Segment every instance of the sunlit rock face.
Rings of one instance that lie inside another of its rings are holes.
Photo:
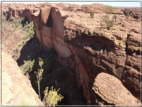
[[[38,96],[32,87],[31,84],[30,80],[24,75],[22,73],[16,62],[12,59],[12,57],[5,52],[2,52],[2,69],[3,67],[2,72],[2,105],[13,105],[18,106],[27,105],[31,106],[29,105],[43,105],[39,98],[38,97]]]
[[[118,101],[119,102],[113,101],[109,101],[112,99],[105,98],[98,91],[98,93],[93,89],[95,81],[97,81],[100,76],[103,77],[109,74],[110,78],[114,78],[121,87],[126,93],[124,95],[129,91],[131,96],[129,100],[133,105],[138,104],[135,100],[133,102],[134,97],[140,99],[140,75],[141,77],[140,70],[140,46],[141,48],[140,41],[140,22],[137,17],[138,14],[134,14],[134,18],[126,17],[125,14],[124,9],[115,8],[114,12],[110,16],[116,14],[117,18],[113,27],[112,27],[108,31],[105,26],[106,25],[100,26],[102,22],[101,18],[105,15],[105,5],[98,4],[86,5],[81,5],[83,6],[77,5],[73,6],[68,4],[67,5],[61,4],[45,4],[37,6],[33,6],[32,12],[25,12],[25,16],[34,22],[34,24],[36,35],[40,43],[50,49],[54,48],[57,52],[70,66],[70,68],[75,70],[76,77],[78,89],[83,92],[87,103],[88,104],[92,103],[93,104],[105,105],[106,104],[114,104],[127,105],[129,102]],[[91,8],[94,13],[94,19],[90,18],[90,14]],[[124,101],[126,100],[125,97],[118,95],[118,98],[124,98]],[[114,84],[110,81],[107,83],[113,86]],[[102,87],[106,84],[101,83]],[[9,12],[10,16],[12,14],[10,10]],[[107,74],[102,74],[104,72]]]

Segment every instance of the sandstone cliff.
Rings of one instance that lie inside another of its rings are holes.
[[[2,55],[2,105],[16,105],[23,106],[30,105],[28,106],[33,105],[43,105],[39,98],[38,97],[38,96],[33,89],[31,85],[31,83],[29,79],[22,74],[17,64],[12,58],[12,57],[5,52],[3,50]]]
[[[29,7],[34,7],[27,10],[25,8],[21,16],[28,17],[29,21],[34,21],[34,24],[36,35],[40,43],[49,48],[54,48],[57,52],[70,66],[70,68],[75,70],[78,88],[83,91],[87,103],[88,105],[90,101],[93,104],[102,104],[129,105],[127,104],[134,105],[139,105],[140,103],[134,98],[140,99],[140,76],[141,78],[140,69],[140,57],[141,59],[140,52],[141,54],[140,47],[141,47],[140,40],[140,22],[139,17],[130,18],[132,17],[126,17],[124,11],[120,9],[115,9],[114,14],[118,15],[116,21],[113,27],[109,31],[104,27],[100,26],[101,21],[101,17],[104,17],[105,13],[104,12],[104,5],[101,5],[95,8],[95,4],[91,5],[84,5],[80,6],[80,5],[75,6],[69,5],[66,6],[62,4],[50,4],[39,4],[39,8],[30,4]],[[115,87],[109,90],[104,82],[98,80],[100,87],[105,91],[96,92],[94,86],[100,74],[102,78],[109,75],[108,74],[112,75],[108,78],[113,78],[117,82],[112,83],[110,87]],[[123,102],[112,97],[107,98],[105,95],[114,96],[119,99],[121,98],[125,101],[127,98],[129,92],[130,97],[128,99],[131,104],[127,102]],[[89,14],[93,7],[95,18],[91,19]],[[114,94],[118,92],[114,90],[118,88],[117,85],[121,86],[120,87],[119,93],[125,92],[123,96],[120,94]],[[9,7],[9,17],[15,12],[11,13],[11,9]],[[112,89],[115,93],[111,93]],[[14,18],[17,15],[13,14]],[[101,74],[102,72],[106,72],[102,75]],[[20,6],[18,11],[21,10]],[[16,12],[17,11],[13,9]]]

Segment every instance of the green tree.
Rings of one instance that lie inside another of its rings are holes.
[[[42,79],[42,74],[44,70],[42,68],[43,63],[44,64],[43,60],[41,58],[37,58],[39,59],[39,63],[40,69],[39,68],[37,72],[33,72],[36,74],[37,82],[38,89],[39,95],[40,100],[41,100],[40,91],[40,82]]]
[[[61,101],[64,97],[60,94],[58,94],[58,93],[60,89],[60,87],[56,92],[55,88],[54,90],[52,85],[51,90],[48,91],[48,87],[46,87],[46,88],[43,93],[44,93],[44,97],[42,102],[46,105],[50,106],[51,105],[55,106],[56,104],[57,106],[58,101]],[[38,90],[39,94],[39,98],[41,99],[40,92],[40,82],[42,79],[42,74],[44,70],[43,71],[42,67],[44,63],[42,59],[41,58],[37,58],[39,59],[39,63],[40,69],[39,68],[37,72],[35,72],[37,80],[36,83],[37,81]]]

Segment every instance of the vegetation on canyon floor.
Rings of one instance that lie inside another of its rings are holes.
[[[23,35],[21,40],[16,42],[19,44],[19,45],[11,50],[11,52],[19,49],[19,46],[23,48],[22,49],[28,49],[24,46],[31,47],[30,49],[31,50],[25,50],[26,54],[24,54],[22,50],[21,50],[21,54],[18,58],[23,61],[23,64],[20,64],[20,62],[17,62],[23,74],[29,78],[30,79],[34,89],[36,90],[35,85],[33,84],[37,83],[39,84],[36,84],[39,90],[38,91],[41,101],[43,101],[44,104],[49,105],[53,105],[53,106],[57,105],[59,101],[61,101],[64,97],[60,94],[58,94],[59,88],[55,87],[56,86],[52,84],[51,81],[48,81],[48,84],[51,84],[46,86],[47,82],[51,76],[52,74],[52,77],[56,77],[60,78],[55,74],[61,69],[59,68],[55,68],[53,66],[53,64],[51,63],[55,62],[55,60],[54,55],[56,54],[54,50],[52,49],[49,51],[47,50],[40,44],[35,36],[35,31],[34,27],[33,22],[29,23],[23,17],[13,18],[15,17],[8,19],[10,20],[6,20],[6,16],[3,15],[2,19],[3,23],[2,22],[3,26],[5,24],[11,25],[13,29],[10,30],[12,30],[12,34],[11,32],[8,37],[12,38],[13,35],[19,35],[19,31],[21,30],[26,31],[22,34],[20,34],[20,36]],[[37,77],[39,77],[35,83],[35,78],[33,81],[33,71],[37,71]],[[31,105],[27,101],[27,104],[23,98],[20,103],[19,101],[19,104],[24,105]],[[53,71],[52,73],[47,75],[47,71],[50,71],[54,68],[54,70]],[[37,62],[38,59],[35,57],[38,56],[42,58],[43,59],[39,59],[39,65]],[[20,58],[23,54],[24,58],[25,56],[26,55],[27,59],[21,59]],[[49,56],[47,57],[44,55],[48,53]],[[61,92],[62,90],[63,89],[61,85]],[[50,89],[51,87],[51,90],[47,90],[47,88]],[[30,42],[33,40],[34,38],[34,42]],[[38,69],[38,65],[40,68],[41,69]],[[17,51],[16,54],[18,54]],[[65,70],[63,69],[62,69],[63,71]],[[31,52],[26,52],[29,51]],[[40,52],[41,54],[38,53]],[[45,86],[42,85],[44,84]],[[55,89],[52,88],[54,87]],[[55,90],[58,89],[57,91]],[[19,61],[18,59],[17,61]],[[44,70],[45,72],[43,72]],[[46,72],[46,74],[44,73]],[[48,79],[47,77],[48,75]],[[53,78],[55,79],[57,78]],[[51,80],[53,80],[52,78]],[[41,90],[40,88],[41,86]],[[31,43],[31,46],[30,45]],[[32,48],[33,47],[35,48]],[[43,63],[44,62],[46,63]],[[43,76],[42,74],[43,73]]]
[[[43,93],[44,93],[44,97],[42,103],[43,101],[44,105],[53,105],[53,106],[57,105],[58,101],[60,101],[64,98],[63,97],[60,93],[58,96],[58,90],[59,92],[60,88],[56,91],[57,90],[52,88],[54,87],[52,85],[51,90],[48,91],[48,88],[50,87],[46,87]],[[40,89],[40,81],[41,81],[43,77],[42,78],[42,74],[44,70],[43,68],[42,70],[42,65],[44,64],[43,60],[41,58],[37,58],[39,59],[39,63],[40,69],[38,69],[37,73],[36,71],[34,72],[36,75],[37,81],[36,82],[38,87],[39,97],[41,100]]]

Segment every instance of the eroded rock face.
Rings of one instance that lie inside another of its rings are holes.
[[[140,17],[140,9],[139,11],[136,9],[132,9],[134,8],[130,9],[132,8],[128,8],[124,9],[124,14],[127,15],[129,10],[130,15],[131,13],[135,19],[140,19],[141,15]]]
[[[36,35],[41,43],[47,47],[49,48],[53,48],[54,47],[55,49],[61,56],[66,58],[70,56],[71,55],[71,51],[68,48],[68,43],[67,45],[64,41],[64,31],[63,20],[61,16],[61,13],[57,10],[56,9],[56,8],[49,6],[47,6],[43,8],[35,13],[32,14],[33,19],[35,27]]]
[[[117,14],[117,19],[113,27],[109,31],[104,27],[100,27],[101,19],[104,15],[105,9],[105,5],[100,5],[96,4],[88,5],[76,6],[73,9],[72,5],[63,6],[61,10],[62,4],[58,4],[53,6],[44,4],[46,5],[34,6],[34,12],[31,16],[34,23],[37,38],[38,38],[39,42],[49,48],[54,48],[60,56],[64,58],[72,70],[74,68],[76,72],[76,76],[78,87],[83,92],[88,104],[90,100],[94,104],[100,104],[104,105],[103,103],[99,103],[95,100],[100,97],[105,102],[112,104],[123,104],[127,105],[126,96],[118,96],[118,98],[124,97],[124,103],[121,99],[117,101],[116,100],[112,101],[108,98],[105,98],[98,93],[96,99],[94,99],[93,94],[96,90],[92,90],[93,83],[95,78],[102,72],[106,72],[106,75],[111,74],[110,78],[114,78],[117,84],[120,84],[121,88],[127,95],[129,89],[130,97],[129,101],[135,98],[131,95],[133,95],[139,99],[140,99],[140,75],[141,77],[140,70],[140,59],[139,61],[140,55],[140,26],[139,21],[133,18],[126,18],[122,11],[116,8],[113,14]],[[93,19],[90,18],[90,12],[92,8],[95,14],[95,18]],[[132,105],[137,105],[137,101],[131,101]],[[115,83],[108,81],[109,82],[105,84],[109,84],[114,85]],[[110,93],[111,96],[114,96],[115,94]],[[123,85],[119,82],[122,81]],[[121,94],[121,91],[117,92]],[[56,8],[59,6],[60,8]],[[113,91],[113,89],[109,89]]]
[[[94,81],[92,89],[93,89],[95,93],[99,96],[105,101],[109,104],[120,105],[136,105],[134,106],[138,105],[136,106],[140,105],[140,104],[139,100],[134,97],[123,85],[120,80],[113,76],[109,74],[105,73],[101,73],[99,74],[98,74]]]
[[[23,75],[18,66],[16,62],[12,59],[10,55],[9,55],[5,52],[3,53],[2,51],[2,69],[3,67],[2,72],[2,105],[43,105],[35,91],[34,91],[32,87],[29,79]]]
[[[80,23],[78,19],[74,20],[71,18],[67,18],[64,23],[65,29],[64,33],[65,37],[65,42],[66,42],[75,47],[74,49],[77,53],[78,52],[75,56],[80,56],[78,57],[84,65],[84,72],[80,71],[77,75],[79,76],[77,78],[81,80],[79,81],[84,81],[80,78],[80,73],[87,74],[88,74],[89,80],[88,85],[91,92],[91,86],[92,88],[94,78],[100,73],[102,72],[106,72],[116,77],[121,80],[123,84],[132,94],[138,98],[140,98],[140,77],[141,75],[137,72],[140,72],[140,59],[139,61],[140,55],[140,41],[139,37],[140,37],[139,31],[136,31],[136,28],[140,29],[139,22],[136,22],[138,21],[133,19],[133,22],[130,24],[131,26],[125,27],[121,26],[124,24],[119,23],[119,20],[116,21],[116,26],[113,26],[110,31],[96,27],[95,28],[95,24],[97,25],[96,19],[94,19],[94,23],[89,23],[93,20],[90,20],[86,18],[87,21],[85,21],[85,17],[84,19],[84,23]],[[127,65],[128,66],[132,69],[134,69],[135,73],[127,69]],[[132,23],[137,23],[137,27],[132,27]],[[127,23],[130,21],[124,19],[123,23]],[[79,82],[79,86],[81,86],[81,82]],[[80,20],[83,20],[83,18],[80,18]],[[92,28],[92,25],[94,25],[94,28]],[[87,99],[87,95],[86,93],[86,97]],[[122,17],[125,18],[125,16]],[[86,90],[85,87],[84,90]],[[132,85],[129,84],[134,84]]]

